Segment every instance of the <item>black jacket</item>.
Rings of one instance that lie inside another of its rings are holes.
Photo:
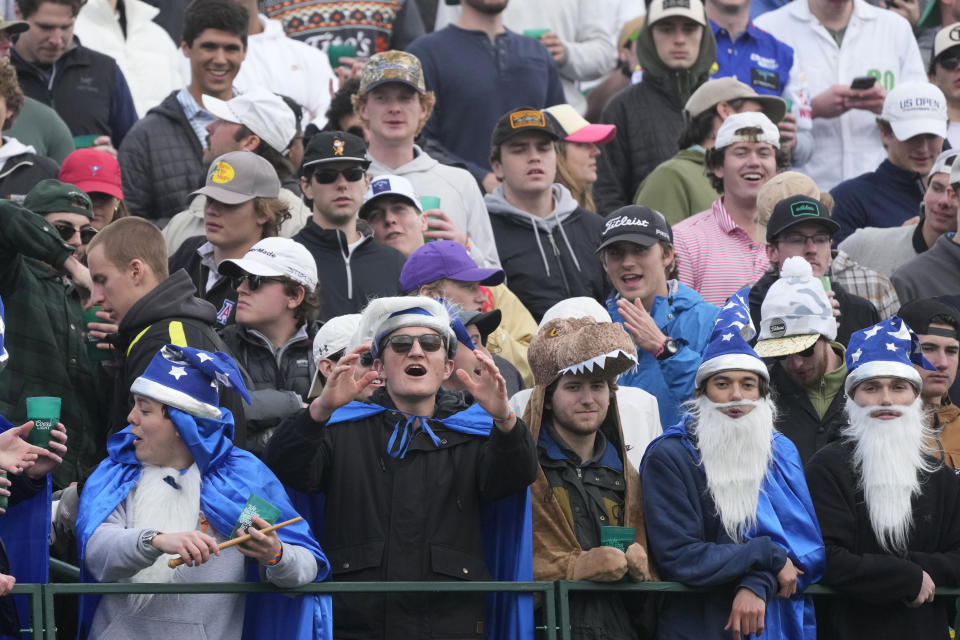
[[[480,511],[482,504],[523,490],[537,477],[537,453],[529,429],[521,420],[508,435],[494,428],[489,437],[472,436],[446,429],[437,422],[430,425],[442,443],[438,449],[421,429],[415,433],[405,458],[394,458],[387,454],[388,441],[396,423],[406,417],[390,409],[395,406],[384,388],[376,390],[370,401],[386,407],[389,411],[356,421],[328,426],[314,423],[306,409],[282,424],[269,444],[265,460],[283,483],[301,492],[326,492],[325,525],[319,538],[330,562],[335,581],[452,580],[490,580],[483,553]],[[335,637],[344,639],[403,638],[483,638],[485,599],[482,595],[450,594],[334,596]],[[468,408],[463,395],[439,389],[435,417],[443,418]]]
[[[0,197],[7,198],[17,195],[24,196],[41,180],[58,177],[59,167],[55,161],[49,158],[31,153],[22,153],[7,159],[0,171]]]
[[[873,304],[865,298],[849,293],[838,283],[832,281],[832,288],[839,304],[840,316],[836,341],[846,346],[853,332],[869,327],[881,320],[880,316]],[[761,311],[761,305],[770,287],[780,276],[773,269],[769,269],[757,282],[752,285],[749,295],[750,313],[755,326],[760,327]]]
[[[829,443],[839,439],[841,430],[847,422],[844,412],[845,396],[841,389],[834,397],[821,420],[804,389],[796,385],[783,369],[780,363],[774,363],[770,368],[771,385],[777,392],[776,402],[777,414],[776,428],[791,440],[797,449],[803,464],[807,463],[814,453]]]
[[[115,147],[119,147],[127,134],[138,120],[131,93],[121,70],[113,58],[81,45],[75,36],[72,45],[56,62],[50,71],[46,71],[26,61],[13,48],[10,60],[16,70],[19,84],[25,95],[53,108],[64,121],[74,136],[87,135],[109,135]]]
[[[247,450],[261,456],[273,432],[282,419],[300,409],[307,398],[316,367],[313,359],[312,346],[319,325],[312,323],[304,327],[304,331],[281,348],[276,356],[260,337],[243,326],[234,324],[221,329],[221,336],[239,365],[250,376],[252,403],[246,408],[247,428]]]
[[[826,571],[820,583],[843,593],[843,597],[824,598],[816,604],[818,637],[832,640],[889,639],[946,639],[947,629],[953,622],[953,598],[939,598],[918,608],[909,608],[903,603],[915,599],[920,591],[923,570],[928,573],[937,587],[960,587],[960,486],[952,469],[940,465],[933,473],[921,473],[921,491],[912,500],[914,525],[909,533],[906,555],[888,553],[879,546],[871,526],[863,492],[854,471],[852,442],[836,442],[819,451],[806,466],[806,479],[823,536],[826,553]]]
[[[234,324],[238,295],[232,279],[222,276],[210,290],[205,291],[210,269],[202,263],[202,259],[196,250],[208,241],[206,236],[201,235],[188,238],[169,259],[169,273],[174,273],[182,268],[194,283],[195,289],[194,295],[211,303],[217,311],[216,320],[218,326]]]
[[[194,297],[195,288],[185,272],[179,270],[136,302],[124,316],[112,341],[117,349],[116,371],[113,397],[108,422],[108,433],[113,434],[128,426],[127,416],[133,407],[130,388],[135,379],[142,374],[157,352],[168,343],[211,351],[230,352],[214,328],[216,312],[209,303]],[[229,409],[235,417],[235,445],[245,446],[246,426],[242,399],[237,394],[221,388],[220,397],[221,406]]]
[[[372,235],[364,224],[358,224],[358,230],[364,237],[363,242],[350,255],[345,234],[339,231],[323,229],[311,219],[293,239],[306,247],[315,258],[319,279],[318,293],[321,303],[319,320],[326,321],[333,317],[360,312],[371,298],[400,295],[398,281],[405,259],[402,253],[393,248],[374,242]]]
[[[168,219],[187,208],[189,193],[203,186],[205,178],[205,168],[202,161],[202,147],[177,99],[178,91],[174,91],[157,106],[149,111],[130,131],[118,151],[118,160],[121,166],[125,201],[131,213],[153,220]]]

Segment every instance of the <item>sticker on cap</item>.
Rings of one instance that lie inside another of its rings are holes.
[[[524,110],[510,114],[510,125],[512,129],[516,129],[533,126],[545,128],[547,126],[543,112],[535,110]]]
[[[372,192],[374,195],[385,192],[390,190],[390,181],[387,179],[381,179],[379,180],[375,180],[371,185]]]
[[[335,139],[332,144],[333,151],[335,156],[343,156],[345,147],[345,142],[340,139]]]
[[[798,217],[811,216],[820,217],[820,212],[819,207],[816,203],[808,201],[797,202],[790,205],[790,212],[793,217]]]
[[[782,337],[786,330],[786,326],[784,320],[781,318],[772,318],[770,325],[770,332],[773,337]]]
[[[675,8],[690,9],[691,5],[689,0],[664,0],[663,5],[663,9],[666,10]]]
[[[211,181],[218,184],[223,184],[231,182],[235,176],[235,170],[230,164],[225,161],[219,161],[216,166],[214,171],[211,176]]]

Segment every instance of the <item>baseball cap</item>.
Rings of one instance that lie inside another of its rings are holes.
[[[385,83],[396,82],[404,84],[413,88],[420,94],[425,93],[426,89],[420,60],[415,56],[406,52],[394,50],[390,50],[370,56],[361,73],[358,95],[362,95],[371,90]]]
[[[83,148],[71,152],[64,160],[58,176],[61,181],[74,185],[87,193],[95,192],[104,193],[123,200],[121,172],[119,164],[114,156],[104,151],[92,148]]]
[[[780,269],[780,277],[770,287],[761,305],[760,334],[754,351],[762,358],[778,357],[802,352],[817,342],[821,335],[835,341],[837,333],[837,323],[833,315],[832,306],[821,281],[813,276],[812,267],[803,257],[795,256],[785,259]]]
[[[341,352],[341,357],[351,345],[353,335],[359,329],[361,314],[347,314],[329,319],[318,329],[313,342],[313,356],[315,364],[322,359],[334,356]],[[320,376],[319,369],[314,375],[307,398],[313,398],[320,395],[323,386]]]
[[[651,25],[665,18],[675,16],[682,16],[694,21],[702,25],[706,26],[706,21],[704,7],[700,0],[653,0],[649,5],[647,11],[647,24]]]
[[[641,205],[627,205],[612,212],[607,219],[600,238],[600,243],[595,252],[598,253],[608,246],[616,242],[625,241],[647,247],[655,244],[660,241],[673,242],[672,230],[662,213]]]
[[[361,164],[366,168],[371,164],[366,155],[366,147],[361,137],[342,131],[321,131],[312,136],[305,150],[301,168],[322,164],[349,162]]]
[[[728,102],[740,99],[749,99],[755,101],[761,105],[762,112],[774,123],[780,122],[786,114],[786,102],[778,96],[760,95],[751,87],[733,77],[725,77],[709,80],[696,89],[687,101],[684,108],[688,116],[693,118],[712,108],[721,102]]]
[[[502,313],[498,308],[487,312],[482,312],[467,310],[461,307],[455,312],[461,323],[466,327],[472,324],[477,326],[482,338],[482,342],[486,342],[489,335],[498,328],[502,320]]]
[[[259,137],[274,150],[280,153],[287,149],[296,132],[296,119],[294,113],[281,97],[265,89],[255,88],[226,101],[207,95],[202,96],[203,106],[209,113],[227,122],[242,124]]]
[[[742,112],[729,115],[720,126],[715,139],[714,148],[718,150],[739,142],[747,142],[768,143],[779,150],[780,144],[780,136],[778,128],[765,114],[756,112]],[[761,132],[756,135],[746,135],[737,133],[746,128],[758,128]]]
[[[191,197],[195,195],[203,195],[229,205],[241,204],[258,197],[277,198],[280,192],[281,184],[274,168],[266,159],[250,151],[242,150],[227,153],[216,158],[210,167],[204,187],[191,193]]]
[[[627,47],[629,42],[636,40],[643,25],[645,20],[645,16],[637,16],[624,23],[619,32],[617,44],[618,48],[623,48]]]
[[[804,195],[814,199],[820,199],[820,192],[815,182],[804,174],[794,171],[785,171],[770,178],[760,189],[757,196],[757,208],[760,220],[765,224],[769,220],[774,208],[779,201],[794,195]]]
[[[960,22],[956,22],[940,29],[935,36],[932,59],[935,59],[948,50],[960,46]],[[932,6],[936,2],[930,2]]]
[[[928,178],[938,173],[945,173],[950,174],[955,163],[957,156],[960,155],[960,149],[948,149],[950,150],[943,151],[937,158],[928,174]]]
[[[27,193],[23,203],[24,208],[41,215],[51,213],[76,213],[93,219],[92,203],[88,195],[75,185],[62,182],[51,177],[40,181]]]
[[[505,276],[503,269],[480,268],[467,253],[463,245],[453,241],[441,240],[425,244],[413,252],[407,259],[402,269],[399,279],[399,285],[402,292],[407,293],[421,286],[444,278],[466,282],[476,282],[483,285],[497,285],[504,282]]]
[[[960,312],[952,306],[934,298],[922,298],[907,303],[902,306],[896,315],[902,318],[915,333],[926,334],[937,332],[936,335],[942,335],[947,330],[937,329],[930,329],[931,318],[935,316],[944,316],[952,319],[956,326],[960,328]],[[952,336],[944,337],[958,337],[955,329]]]
[[[947,124],[946,100],[941,90],[934,84],[927,82],[903,82],[897,84],[886,96],[880,118],[889,122],[895,136],[898,140],[903,141],[920,134],[932,134],[942,138],[946,136]]]
[[[817,199],[804,195],[794,195],[780,201],[775,205],[767,226],[766,239],[767,243],[772,243],[776,237],[795,225],[810,222],[818,222],[829,228],[831,234],[839,230],[839,224],[833,220],[825,206]]]
[[[503,115],[495,126],[492,137],[492,147],[498,147],[515,135],[530,131],[538,131],[546,134],[553,140],[559,139],[560,135],[554,127],[551,119],[547,117],[544,111],[531,107],[520,107]]]
[[[318,281],[317,267],[311,253],[302,245],[288,238],[278,237],[269,237],[261,240],[248,250],[243,258],[223,260],[218,267],[219,274],[231,277],[237,277],[247,274],[268,277],[288,277],[312,291],[316,289]]]
[[[553,118],[554,127],[559,131],[566,141],[577,143],[605,144],[611,141],[616,134],[617,126],[610,124],[591,124],[584,118],[569,104],[560,104],[542,110]]]
[[[363,204],[359,210],[358,215],[360,219],[367,219],[374,202],[384,196],[391,195],[398,196],[408,201],[417,211],[422,213],[423,209],[412,185],[405,177],[393,175],[381,175],[372,180],[370,186],[364,195]]]
[[[8,31],[10,35],[21,33],[29,29],[29,24],[25,21],[9,21],[4,19],[0,19],[0,31]]]

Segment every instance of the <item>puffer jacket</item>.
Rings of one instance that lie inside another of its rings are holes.
[[[274,349],[262,334],[247,327],[235,324],[223,328],[220,333],[234,358],[248,374],[252,383],[250,390],[252,401],[246,411],[247,423],[247,449],[257,455],[262,455],[271,436],[282,419],[300,410],[307,398],[316,368],[312,353],[313,339],[319,327],[315,322],[300,327],[298,331],[288,342],[278,349]]]
[[[706,80],[715,58],[716,44],[711,28],[704,29],[698,56],[692,67],[684,70],[670,70],[657,55],[649,25],[645,24],[640,30],[637,42],[638,60],[644,71],[642,81],[625,89],[612,98],[601,114],[601,122],[617,125],[618,135],[603,148],[597,167],[598,179],[594,186],[594,195],[598,212],[605,215],[618,208],[632,203],[639,185],[659,164],[674,156],[677,150],[677,142],[684,125],[683,109],[688,97]]]
[[[129,132],[118,150],[118,159],[121,166],[125,201],[132,214],[152,220],[164,220],[187,208],[189,193],[203,186],[205,174],[202,158],[202,147],[186,117],[174,91],[156,107],[148,112]]]
[[[605,274],[595,253],[603,227],[603,219],[595,214],[578,206],[568,190],[559,184],[553,184],[555,208],[546,218],[540,218],[515,207],[504,198],[502,185],[484,197],[490,216],[497,247],[510,290],[517,296],[538,322],[545,312],[556,303],[569,297],[582,296],[591,297],[602,303],[608,289]]]

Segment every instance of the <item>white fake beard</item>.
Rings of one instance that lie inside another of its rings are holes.
[[[725,532],[733,541],[742,542],[746,533],[755,527],[757,520],[757,509],[759,493],[772,456],[772,440],[775,406],[768,397],[753,402],[745,400],[719,404],[702,395],[689,402],[691,416],[695,418],[695,432],[709,490]],[[754,406],[753,410],[737,419],[731,418],[718,409],[732,406]]]
[[[201,475],[195,462],[183,475],[175,468],[144,465],[141,477],[126,499],[126,506],[130,514],[130,527],[136,529],[153,529],[163,532],[176,532],[191,531],[197,528],[200,512]],[[169,559],[176,556],[169,554],[162,554],[154,563],[131,576],[128,582],[139,583],[172,583],[174,572],[166,565]],[[141,611],[149,602],[154,594],[130,594],[130,603],[134,612]],[[181,487],[177,489],[163,480],[169,476]]]
[[[913,524],[912,497],[920,491],[920,471],[930,472],[937,466],[923,455],[929,452],[927,441],[932,436],[919,396],[912,405],[888,407],[872,406],[860,407],[851,398],[845,402],[849,423],[842,434],[855,444],[853,457],[854,467],[858,473],[873,531],[880,545],[886,552],[906,553],[909,534]],[[901,416],[893,420],[882,420],[870,417],[872,411],[890,408],[900,411]]]

